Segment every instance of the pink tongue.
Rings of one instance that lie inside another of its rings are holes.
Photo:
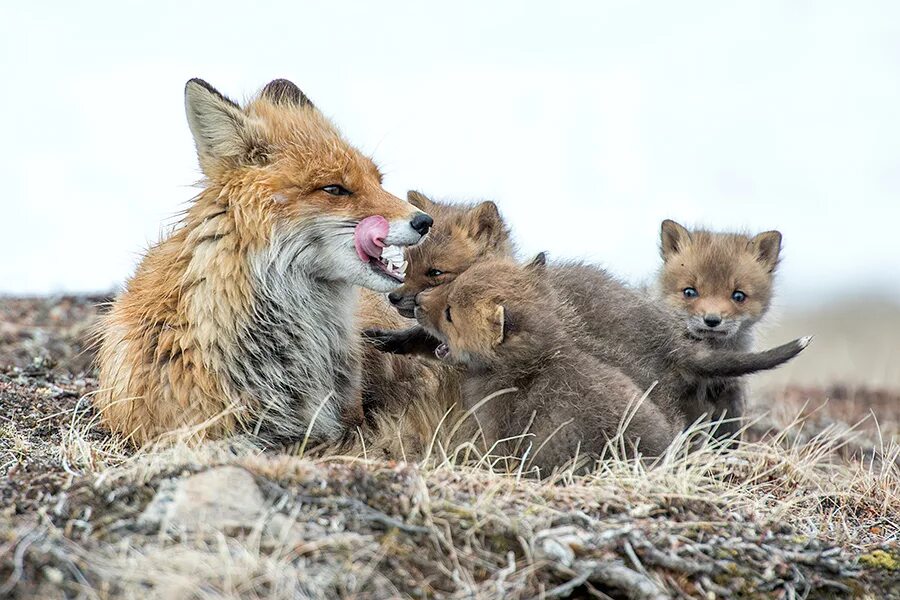
[[[354,236],[355,248],[360,259],[367,263],[370,258],[379,258],[381,255],[381,250],[385,245],[383,240],[389,234],[389,223],[384,217],[376,215],[365,218],[360,221],[356,227]]]

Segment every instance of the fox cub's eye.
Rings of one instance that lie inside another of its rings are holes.
[[[437,277],[444,274],[444,272],[438,269],[432,268],[427,271],[426,275],[429,277]]]
[[[449,306],[445,309],[445,316],[447,321],[452,323],[451,310]]]
[[[336,184],[322,187],[321,190],[329,194],[336,196],[347,196],[351,195],[351,192],[342,186]]]
[[[741,303],[745,301],[746,299],[746,294],[739,290],[737,290],[732,293],[732,299],[736,302]]]
[[[683,289],[683,295],[688,298],[694,298],[699,296],[699,295],[698,291],[694,288],[690,287]]]

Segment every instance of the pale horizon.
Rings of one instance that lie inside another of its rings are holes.
[[[2,106],[9,134],[0,154],[5,184],[0,225],[0,294],[102,292],[123,284],[141,254],[198,191],[190,185],[201,177],[183,111],[183,83],[200,76],[234,99],[246,99],[274,77],[295,81],[346,135],[385,170],[385,188],[399,196],[414,188],[439,199],[494,200],[509,220],[523,254],[547,250],[555,258],[584,258],[636,283],[653,276],[658,266],[658,227],[663,218],[719,230],[781,230],[785,239],[777,292],[782,304],[810,306],[855,297],[900,298],[900,245],[895,232],[900,213],[900,6],[886,1],[848,7],[842,3],[714,5],[692,11],[662,2],[647,6],[575,3],[548,13],[507,2],[486,6],[464,3],[451,9],[401,2],[391,16],[365,3],[250,10],[238,3],[130,6],[98,3],[88,8],[61,3],[0,9]],[[265,33],[266,44],[250,45],[243,32]]]

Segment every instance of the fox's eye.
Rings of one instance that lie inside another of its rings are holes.
[[[694,298],[699,296],[699,295],[698,291],[694,288],[692,287],[688,287],[683,290],[683,295],[688,298]]]
[[[322,187],[321,190],[329,194],[336,196],[347,196],[351,195],[351,192],[342,186],[337,184]]]
[[[746,300],[746,295],[743,291],[739,290],[735,290],[732,294],[732,299],[736,302],[741,303]]]
[[[444,274],[444,272],[440,270],[435,268],[432,268],[427,271],[426,275],[429,277],[437,277]]]
[[[448,322],[452,323],[451,310],[449,306],[445,309],[445,315],[446,319]]]

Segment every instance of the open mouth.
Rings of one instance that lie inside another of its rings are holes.
[[[373,271],[391,278],[399,282],[403,282],[407,266],[401,247],[394,245],[386,245],[384,241],[389,232],[389,223],[385,218],[377,215],[365,218],[357,224],[354,233],[354,245],[358,256],[371,267]]]
[[[437,358],[443,360],[447,358],[450,354],[450,350],[449,346],[445,343],[440,343],[435,349],[434,353]]]
[[[725,330],[702,329],[698,329],[694,332],[696,336],[705,337],[709,337],[713,338],[718,337],[727,337],[730,332]]]

